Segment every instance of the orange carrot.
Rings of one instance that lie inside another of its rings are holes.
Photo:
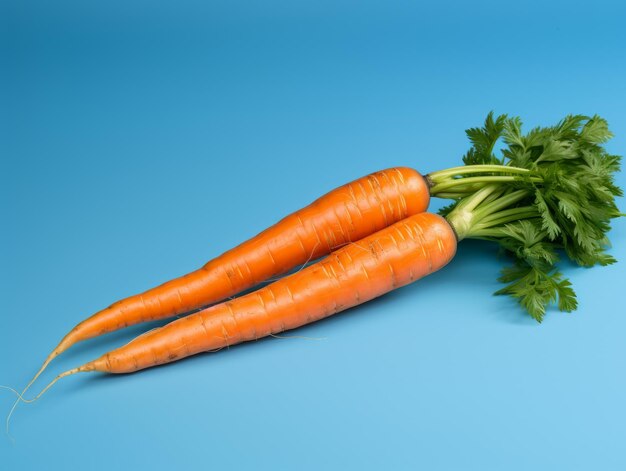
[[[79,367],[59,375],[57,379],[79,372],[98,371],[110,373],[127,373],[170,362],[199,353],[218,349],[296,328],[340,312],[410,283],[445,266],[455,254],[457,243],[454,231],[445,219],[432,213],[421,213],[405,219],[359,241],[340,248],[321,261],[247,295],[211,307],[144,334],[127,344]]]
[[[37,397],[61,378],[80,372],[128,373],[292,329],[345,310],[407,284],[445,266],[455,254],[458,241],[471,237],[499,243],[514,259],[514,266],[504,269],[500,281],[508,284],[496,293],[513,297],[540,323],[548,306],[556,303],[560,311],[575,311],[577,304],[573,289],[557,268],[557,250],[563,250],[570,260],[582,266],[607,265],[616,261],[606,251],[611,219],[622,216],[614,200],[623,193],[613,180],[619,168],[619,156],[609,155],[600,144],[611,138],[606,122],[598,117],[568,116],[555,127],[534,129],[524,137],[519,119],[500,116],[495,122],[490,113],[483,128],[467,131],[474,145],[463,159],[469,165],[431,173],[426,181],[412,169],[393,169],[375,174],[338,189],[191,274],[144,294],[120,302],[79,326],[79,333],[70,333],[53,354],[79,340],[135,323],[190,309],[200,299],[220,299],[299,264],[344,245],[322,261],[245,296],[206,309],[139,336],[126,345],[56,377]],[[456,199],[440,211],[446,218],[421,212],[428,204],[429,194]],[[500,137],[508,146],[500,160],[491,153]]]
[[[288,216],[273,226],[235,248],[210,261],[200,269],[140,294],[119,301],[81,322],[68,333],[48,357],[30,385],[53,359],[75,343],[135,324],[169,317],[199,309],[250,288],[267,279],[285,272],[312,259],[318,258],[345,244],[358,240],[408,216],[420,213],[427,208],[430,197],[426,180],[414,169],[400,167],[377,172],[335,189],[304,208]]]

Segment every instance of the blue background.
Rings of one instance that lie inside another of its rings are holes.
[[[189,271],[336,186],[377,169],[403,164],[426,172],[456,165],[468,145],[463,130],[480,124],[489,110],[522,116],[528,125],[552,124],[567,113],[598,113],[608,119],[616,135],[608,149],[622,155],[626,146],[625,2],[587,1],[362,2],[326,1],[306,2],[20,2],[13,0],[0,6],[0,383],[22,387],[63,334],[81,319],[114,301]],[[127,376],[81,375],[60,382],[39,403],[17,409],[11,426],[15,442],[0,437],[0,460],[9,469],[129,469],[242,469],[537,469],[626,470],[626,341],[626,318],[620,305],[626,273],[626,223],[621,219],[611,233],[618,265],[590,270],[564,266],[579,295],[580,309],[570,316],[551,310],[540,326],[508,299],[491,296],[502,261],[489,243],[462,242],[455,261],[437,274],[382,298],[291,334],[310,337],[264,340]],[[146,327],[138,327],[82,344],[55,361],[42,381],[128,341]],[[14,397],[0,390],[0,411],[8,411]]]

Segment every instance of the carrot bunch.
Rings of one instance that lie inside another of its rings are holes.
[[[512,257],[513,265],[503,270],[501,281],[507,285],[496,294],[509,294],[539,322],[553,302],[563,311],[573,311],[577,306],[572,284],[556,269],[561,254],[582,266],[605,265],[614,262],[606,251],[611,219],[620,216],[614,200],[622,191],[614,184],[614,175],[619,169],[619,157],[608,153],[602,145],[611,137],[606,121],[599,117],[569,116],[553,127],[536,128],[524,135],[520,119],[489,114],[483,127],[466,131],[473,145],[463,159],[466,165],[423,176],[410,168],[390,168],[341,186],[195,271],[140,294],[118,301],[75,326],[49,355],[25,392],[54,358],[78,342],[131,325],[187,313],[193,313],[139,336],[129,343],[56,377],[37,397],[60,378],[79,372],[127,373],[292,329],[340,312],[412,282],[445,266],[455,255],[458,241],[468,238],[488,239],[499,244]],[[317,262],[254,291],[231,300],[226,299],[305,263],[322,258]],[[439,215],[426,212],[431,195],[454,200]],[[501,156],[495,156],[494,149],[500,139],[506,144]]]

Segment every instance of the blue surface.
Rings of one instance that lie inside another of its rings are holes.
[[[464,129],[481,123],[488,110],[521,115],[529,125],[551,124],[567,113],[598,113],[608,119],[616,135],[608,148],[623,155],[626,148],[626,39],[624,2],[441,2],[194,2],[13,2],[0,6],[0,383],[22,387],[60,337],[77,322],[107,304],[193,269],[333,187],[374,170],[395,165],[413,166],[425,172],[456,165],[467,146]],[[552,311],[539,326],[507,299],[492,297],[501,263],[490,244],[462,242],[456,259],[441,272],[380,299],[292,334],[322,339],[269,339],[122,377],[80,375],[59,383],[39,403],[18,408],[11,424],[15,442],[0,437],[2,469],[146,469],[304,469],[553,470],[626,469],[626,341],[626,318],[620,305],[626,273],[626,224],[622,219],[611,233],[618,265],[590,270],[565,267],[579,295],[580,309],[571,316]],[[133,328],[78,346],[53,363],[43,380],[128,341],[142,330]],[[8,411],[13,397],[0,390],[0,411]]]

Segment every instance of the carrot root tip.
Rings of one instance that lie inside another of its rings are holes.
[[[22,395],[15,389],[9,386],[4,385],[0,385],[0,389],[4,389],[9,391],[16,395],[16,396],[18,399],[22,398]]]
[[[55,384],[59,379],[81,372],[93,371],[95,369],[91,363],[88,363],[81,366],[64,372],[55,377],[47,386],[32,399],[27,399],[23,397],[23,395],[27,388],[20,394],[15,390],[8,387],[4,387],[15,392],[17,396],[17,398],[7,416],[6,421],[6,434],[12,439],[10,432],[10,420],[17,406],[21,402],[27,403],[29,404],[35,402]],[[47,365],[45,363],[42,369]],[[34,382],[34,380],[30,383]]]

